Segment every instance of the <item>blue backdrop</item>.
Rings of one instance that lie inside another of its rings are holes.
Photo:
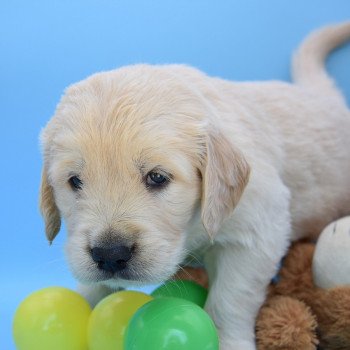
[[[14,348],[11,338],[11,322],[16,306],[29,293],[37,289],[52,285],[61,285],[74,288],[75,284],[65,264],[63,250],[65,235],[64,229],[50,248],[44,237],[43,225],[37,206],[41,167],[40,150],[38,139],[39,132],[53,113],[57,102],[66,86],[97,71],[106,70],[132,63],[185,63],[196,66],[210,74],[236,80],[289,79],[289,68],[291,52],[309,31],[318,27],[350,18],[350,0],[295,0],[291,1],[271,0],[217,1],[195,0],[115,1],[109,0],[35,0],[31,1],[1,0],[0,12],[0,156],[1,161],[0,182],[1,190],[0,213],[0,260],[1,278],[0,301],[0,349],[9,350]],[[350,101],[350,46],[333,54],[327,65]]]

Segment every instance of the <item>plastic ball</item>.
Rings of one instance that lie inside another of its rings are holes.
[[[161,297],[175,297],[185,299],[193,302],[201,307],[203,307],[207,298],[208,292],[205,288],[194,282],[186,280],[172,280],[174,281],[169,281],[165,283],[152,292],[152,296],[156,298]]]
[[[122,349],[125,331],[129,321],[135,312],[143,305],[153,299],[151,296],[137,291],[121,291],[108,296],[98,303],[91,314],[90,320],[88,326],[88,340],[89,350],[111,350]]]
[[[28,296],[19,306],[15,314],[13,324],[13,335],[17,350],[87,350],[87,336],[86,332],[89,317],[91,313],[91,308],[85,299],[77,293],[71,290],[60,287],[48,287],[35,292]]]
[[[175,298],[158,298],[148,303],[139,309],[132,318],[126,331],[124,346],[124,350],[191,350],[195,349],[208,350],[219,350],[219,344],[217,332],[213,322],[207,313],[197,305],[187,300]]]

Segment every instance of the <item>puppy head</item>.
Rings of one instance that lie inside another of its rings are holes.
[[[83,282],[95,282],[104,281],[114,286],[160,282],[168,278],[176,271],[186,255],[187,228],[197,212],[201,210],[203,225],[213,239],[223,220],[230,215],[239,199],[248,179],[249,168],[243,158],[220,131],[210,127],[208,112],[210,108],[195,87],[190,87],[172,71],[163,67],[134,66],[107,73],[101,73],[69,88],[60,103],[55,114],[42,133],[44,161],[40,200],[41,210],[46,223],[46,234],[49,241],[53,240],[59,230],[61,217],[65,220],[68,233],[66,249],[68,260],[75,276]]]

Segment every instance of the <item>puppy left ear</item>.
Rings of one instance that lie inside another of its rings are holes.
[[[206,158],[205,163],[201,171],[202,177],[202,192],[201,209],[202,223],[212,240],[218,232],[223,221],[232,213],[240,198],[248,182],[250,171],[250,167],[243,156],[222,133],[214,129],[209,132],[206,144]]]
[[[48,240],[51,244],[54,239],[60,230],[61,222],[60,214],[55,202],[54,194],[52,186],[49,184],[46,170],[44,167],[42,174],[40,190],[40,210],[45,222],[45,226],[46,236]]]

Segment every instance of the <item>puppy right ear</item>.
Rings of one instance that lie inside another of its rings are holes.
[[[232,213],[240,199],[249,180],[250,172],[250,167],[243,155],[226,137],[219,129],[213,127],[207,132],[206,149],[206,156],[201,168],[202,180],[202,223],[212,240],[218,232],[222,224]]]
[[[40,210],[45,222],[45,228],[46,236],[48,240],[51,244],[54,239],[60,230],[61,222],[60,214],[55,202],[54,194],[52,186],[49,183],[46,169],[44,167],[42,174],[40,192]]]

